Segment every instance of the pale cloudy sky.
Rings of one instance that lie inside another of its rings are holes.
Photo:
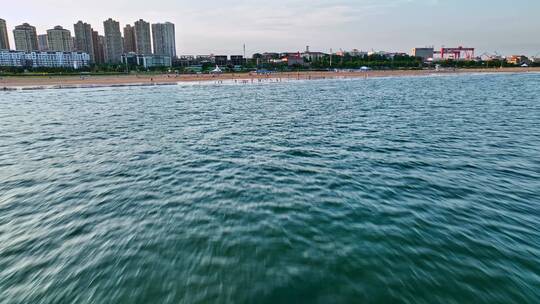
[[[175,23],[177,32],[177,46],[179,54],[242,54],[242,44],[246,44],[248,54],[264,51],[299,51],[310,45],[312,50],[324,51],[356,48],[362,50],[410,51],[414,46],[469,46],[478,48],[478,54],[485,52],[506,54],[521,53],[532,55],[540,54],[540,0],[534,0],[321,0],[273,0],[269,1],[249,0],[91,0],[87,1],[69,0],[26,0],[20,3],[2,0],[0,7],[0,18],[6,19],[9,29],[23,22],[35,25],[40,33],[58,24],[73,31],[73,23],[79,20],[91,23],[94,28],[103,34],[103,21],[110,17],[119,21],[122,27],[141,18],[152,23],[168,21]]]

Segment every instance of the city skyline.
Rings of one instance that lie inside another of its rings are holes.
[[[226,3],[211,1],[196,4],[185,1],[161,0],[149,10],[142,1],[117,1],[113,3],[97,0],[81,15],[80,4],[52,0],[45,4],[40,1],[30,0],[32,8],[23,11],[16,5],[4,4],[1,18],[6,20],[10,35],[10,45],[14,45],[11,29],[20,24],[27,22],[36,27],[39,35],[59,24],[73,32],[73,24],[80,20],[89,24],[103,36],[103,22],[109,18],[120,22],[121,32],[127,23],[132,25],[141,18],[150,24],[168,22],[176,24],[176,48],[178,54],[242,54],[242,44],[246,44],[249,54],[262,51],[291,51],[302,50],[309,44],[312,50],[324,51],[344,49],[379,50],[409,52],[413,47],[430,46],[466,46],[475,47],[479,54],[486,52],[491,53],[537,55],[540,51],[540,42],[534,30],[540,28],[540,22],[533,16],[540,4],[522,0],[516,0],[513,6],[504,5],[504,1],[481,1],[471,4],[463,0],[446,3],[436,0],[399,0],[377,1],[368,0],[314,1],[309,2],[298,0],[288,1],[278,0],[271,3],[255,3],[239,0],[232,0]],[[519,25],[515,23],[516,17],[520,20]],[[106,5],[109,9],[103,10]]]

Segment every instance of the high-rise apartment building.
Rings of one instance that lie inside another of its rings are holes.
[[[105,63],[104,54],[104,48],[102,43],[99,38],[104,36],[99,36],[98,32],[96,31],[92,31],[93,48],[94,56],[94,63],[97,64],[101,64]]]
[[[24,24],[16,26],[13,31],[16,49],[22,51],[31,51],[38,50],[38,42],[37,37],[36,28],[27,23],[22,23]]]
[[[105,42],[105,55],[107,63],[120,63],[123,52],[123,48],[122,37],[120,30],[120,23],[110,18],[104,22]]]
[[[41,34],[43,35],[38,35],[38,50],[41,51],[47,51],[49,50],[48,45],[48,39],[47,34]]]
[[[10,49],[10,45],[8,35],[6,22],[4,19],[0,19],[0,50],[3,49]]]
[[[101,35],[98,35],[98,47],[102,56],[103,63],[107,63],[108,62],[108,58],[106,46],[106,41],[105,36]]]
[[[147,55],[152,54],[151,42],[150,24],[141,19],[136,21],[134,26],[135,40],[136,54],[142,54]]]
[[[172,58],[176,57],[175,27],[173,23],[168,22],[164,23],[152,24],[152,34],[153,42],[154,54],[159,55],[163,55],[168,56]]]
[[[60,26],[56,26],[52,29],[47,30],[48,45],[49,51],[72,52],[73,50],[73,40],[71,36],[71,32],[68,30]]]
[[[81,52],[85,52],[89,54],[92,62],[96,61],[95,60],[95,56],[93,36],[93,30],[90,24],[81,22],[83,21],[78,21],[74,26],[75,44],[74,46],[76,50]]]
[[[135,37],[134,27],[130,25],[126,25],[123,30],[124,36],[124,52],[127,53],[132,52],[136,52]]]

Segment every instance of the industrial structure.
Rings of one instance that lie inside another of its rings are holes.
[[[435,54],[439,55],[439,58],[442,60],[452,59],[453,60],[472,60],[474,59],[474,55],[475,49],[473,48],[468,48],[460,46],[458,47],[452,48],[442,47],[439,51],[435,51]]]
[[[460,47],[443,47],[436,51],[434,47],[429,47],[413,48],[412,53],[414,57],[422,58],[424,60],[475,60],[475,49],[466,47],[459,46]]]

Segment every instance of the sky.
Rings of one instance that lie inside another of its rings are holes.
[[[459,46],[476,47],[478,56],[483,53],[508,55],[515,54],[536,55],[540,53],[540,1],[536,0],[407,0],[275,0],[268,1],[252,0],[93,0],[87,1],[65,0],[25,0],[23,5],[13,1],[6,1],[0,5],[0,18],[5,19],[10,30],[10,40],[14,39],[11,31],[15,25],[27,22],[37,27],[39,34],[57,25],[73,31],[73,24],[80,20],[89,23],[103,35],[103,21],[110,17],[120,22],[122,27],[141,18],[152,23],[169,21],[176,24],[177,53],[185,55],[208,54],[241,54],[244,43],[248,54],[267,51],[302,51],[308,44],[312,51],[346,50],[357,49],[367,51],[376,50],[408,52],[414,47],[434,46],[438,48]]]

